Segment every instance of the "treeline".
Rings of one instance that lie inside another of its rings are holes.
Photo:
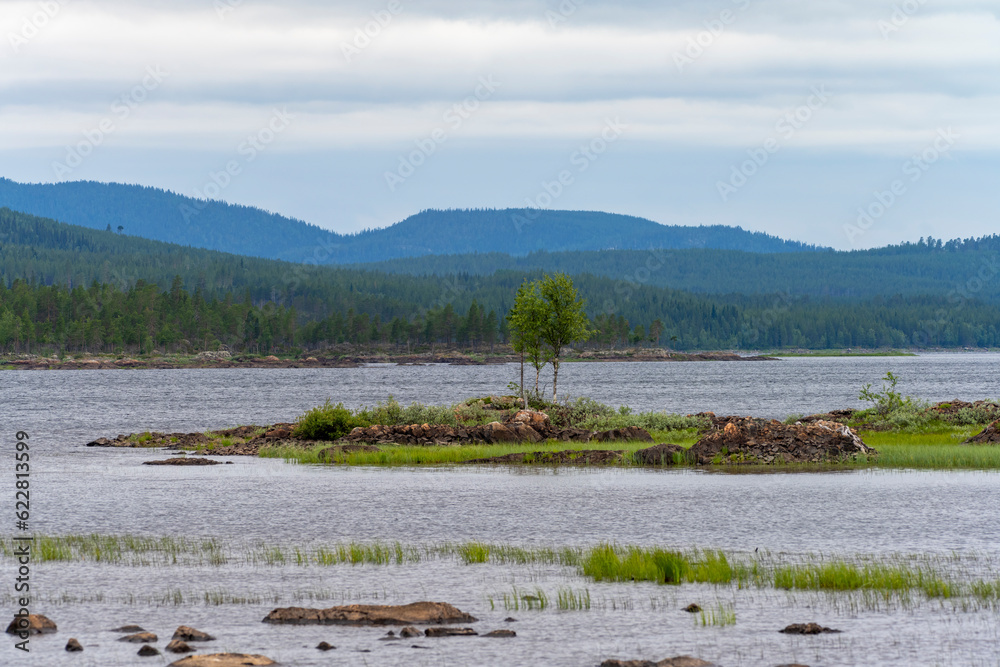
[[[87,286],[39,285],[17,280],[9,288],[0,280],[0,352],[64,351],[69,352],[190,352],[227,346],[234,350],[258,353],[298,352],[304,349],[322,349],[345,343],[364,347],[414,351],[443,345],[483,351],[508,340],[507,310],[488,309],[473,298],[468,308],[449,303],[390,318],[351,308],[318,318],[302,317],[295,308],[272,302],[254,303],[248,293],[238,299],[230,292],[222,298],[206,297],[199,287],[187,291],[178,276],[167,291],[142,281],[123,291],[106,283]],[[589,326],[594,332],[586,347],[611,348],[639,345],[660,345],[679,350],[712,349],[748,349],[940,346],[945,347],[1000,347],[1000,308],[975,302],[953,303],[943,298],[874,300],[863,304],[776,299],[744,305],[714,302],[689,296],[674,301],[655,299],[656,289],[633,295],[653,319],[630,321],[624,314],[590,309]]]

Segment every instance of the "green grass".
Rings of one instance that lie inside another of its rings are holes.
[[[704,627],[711,626],[724,627],[736,624],[736,616],[735,611],[732,606],[720,604],[708,611],[702,610],[696,619],[696,623]]]

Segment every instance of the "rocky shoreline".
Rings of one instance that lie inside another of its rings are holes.
[[[384,363],[412,366],[436,364],[453,365],[488,365],[516,363],[520,360],[516,355],[503,353],[483,355],[454,352],[408,354],[383,353],[329,355],[311,354],[294,357],[235,355],[222,351],[218,352],[203,352],[196,355],[160,355],[137,358],[125,356],[83,355],[76,358],[22,354],[0,359],[0,369],[27,370],[82,370],[220,368],[356,368],[369,364]],[[780,361],[777,357],[759,356],[744,356],[729,352],[679,353],[658,349],[641,349],[610,351],[585,351],[565,358],[563,362],[625,362],[744,361]]]

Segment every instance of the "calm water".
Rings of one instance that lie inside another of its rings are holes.
[[[796,554],[970,554],[995,579],[1000,551],[1000,473],[869,471],[840,473],[735,475],[674,471],[476,468],[368,469],[300,466],[250,458],[205,470],[141,466],[157,452],[90,450],[81,445],[95,437],[142,430],[189,431],[246,423],[286,421],[327,398],[357,407],[394,395],[402,402],[452,403],[474,395],[502,393],[518,367],[378,366],[358,369],[24,372],[0,372],[4,456],[10,457],[13,432],[23,429],[32,435],[32,528],[39,533],[125,533],[214,537],[222,540],[305,546],[349,541],[397,540],[411,545],[476,540],[533,545],[591,545],[604,541]],[[180,624],[200,626],[221,638],[211,649],[262,652],[287,664],[596,665],[605,657],[662,658],[686,652],[730,666],[800,662],[817,665],[893,664],[1000,665],[997,610],[959,611],[927,602],[911,608],[859,609],[840,597],[682,586],[595,584],[559,567],[466,567],[446,561],[396,567],[234,567],[117,568],[90,564],[35,565],[37,608],[61,624],[57,636],[32,641],[36,650],[26,662],[5,642],[0,648],[0,664],[134,664],[134,646],[118,644],[109,628],[136,621],[164,637]],[[565,366],[560,393],[646,410],[783,416],[857,405],[857,388],[891,370],[901,376],[900,391],[928,400],[1000,397],[999,354],[901,358],[797,359],[768,363],[685,363],[575,364]],[[511,613],[495,602],[513,587],[542,587],[553,597],[560,587],[587,588],[597,603],[590,612],[516,612],[518,638],[508,643],[466,638],[380,643],[381,629],[271,628],[258,622],[273,606],[326,606],[354,601],[404,603],[423,598],[449,601],[481,618],[480,631],[496,630]],[[732,605],[739,621],[726,628],[700,627],[678,609],[691,602]],[[795,639],[775,632],[788,623],[814,620],[845,630],[845,634]],[[206,605],[203,594],[214,589],[247,596],[249,604]],[[78,636],[88,650],[72,657],[61,650],[68,636]],[[12,475],[2,474],[0,495],[13,498]],[[8,591],[12,564],[2,563],[0,590]],[[322,639],[340,647],[328,655],[310,648]]]

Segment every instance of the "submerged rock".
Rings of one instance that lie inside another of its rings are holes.
[[[268,666],[278,664],[272,660],[262,655],[230,653],[221,653],[217,654],[202,654],[189,656],[177,661],[170,663],[169,667],[227,667]]]
[[[471,628],[442,627],[438,628],[430,628],[426,629],[424,634],[428,637],[441,637],[464,636],[476,636],[478,633]]]
[[[837,462],[853,459],[860,455],[875,456],[878,452],[866,446],[853,430],[841,423],[821,420],[810,424],[785,425],[775,420],[748,418],[731,418],[723,427],[713,431],[698,441],[689,451],[689,456],[700,464],[759,464],[812,462],[816,463]]]
[[[476,618],[446,603],[432,602],[418,602],[405,605],[350,605],[333,607],[325,609],[314,609],[295,607],[273,609],[262,622],[278,624],[319,624],[364,626],[369,625],[419,625],[476,622]]]
[[[177,457],[164,460],[146,461],[142,465],[156,465],[179,466],[200,466],[219,465],[221,462],[204,458],[194,457]]]
[[[814,635],[828,633],[840,633],[841,631],[822,626],[816,623],[806,623],[804,624],[799,623],[789,625],[778,632],[787,634],[806,635]]]
[[[336,647],[324,641],[322,641],[315,647],[319,650],[324,651],[328,651],[336,649]]]
[[[30,635],[44,634],[48,634],[56,632],[57,628],[56,624],[45,616],[40,614],[30,614],[26,616],[15,616],[6,629],[6,634],[18,634],[26,632]]]
[[[189,641],[195,641],[199,642],[215,640],[215,637],[191,627],[182,625],[177,628],[173,634],[172,638],[176,640]]]
[[[682,610],[689,613],[697,613],[702,611],[702,609],[698,604],[692,603]]]
[[[139,632],[119,638],[118,641],[132,643],[155,643],[159,640],[156,634],[149,632]]]
[[[403,628],[400,632],[400,636],[405,638],[409,638],[421,636],[422,634],[418,629],[412,626],[408,626]]]
[[[689,656],[677,656],[677,657],[665,659],[657,662],[642,660],[627,660],[609,659],[601,663],[601,667],[717,667],[712,663]]]
[[[190,653],[194,651],[194,649],[182,640],[174,638],[168,643],[165,648],[166,651],[177,654],[186,653]]]
[[[127,625],[111,630],[111,632],[132,634],[132,633],[145,632],[144,628],[138,625]]]
[[[65,647],[65,651],[70,652],[81,652],[85,649],[76,638],[70,638],[67,643]]]
[[[503,630],[497,630],[487,633],[482,637],[489,638],[512,638],[516,637],[516,632],[512,630],[501,629]]]

